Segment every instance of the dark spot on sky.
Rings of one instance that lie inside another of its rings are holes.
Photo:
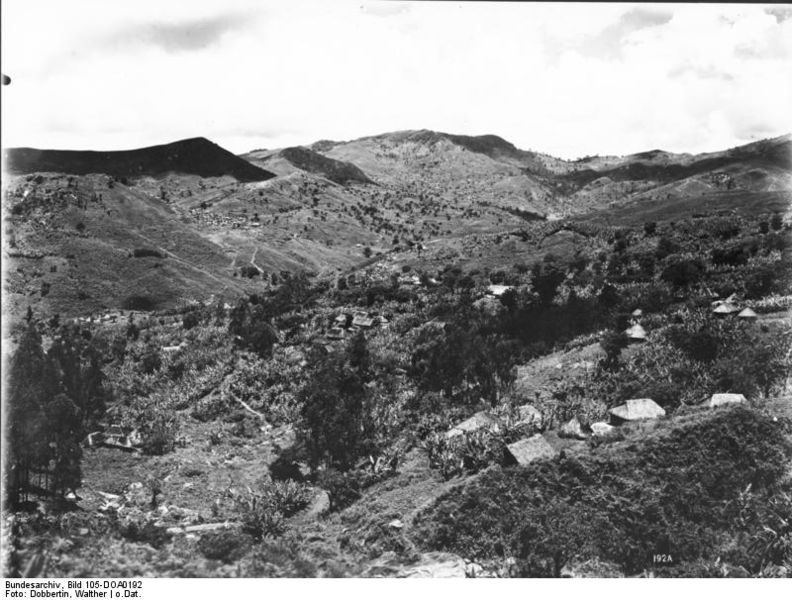
[[[786,6],[775,6],[764,9],[766,13],[775,17],[777,23],[781,23],[786,20],[792,18],[792,7]]]
[[[2,85],[10,85],[11,81],[11,78],[8,76],[4,74],[2,74]]]

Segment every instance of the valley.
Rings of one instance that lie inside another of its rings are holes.
[[[7,148],[4,187],[3,308],[11,461],[5,485],[12,495],[3,534],[12,551],[4,572],[55,577],[429,577],[785,577],[792,573],[792,472],[790,273],[792,139],[789,135],[703,155],[650,152],[568,160],[517,148],[499,136],[465,136],[420,130],[233,155],[202,137],[136,151],[94,153]],[[655,412],[619,420],[634,401]],[[112,430],[124,444],[86,443],[88,433],[106,441]],[[652,562],[660,554],[674,557],[667,565]],[[713,395],[732,394],[722,407]]]

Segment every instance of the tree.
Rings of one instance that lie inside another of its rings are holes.
[[[699,280],[705,271],[705,267],[703,263],[700,259],[679,259],[668,266],[663,271],[661,275],[661,279],[678,287],[683,287],[692,284]]]
[[[779,213],[774,213],[770,220],[770,225],[773,230],[778,231],[782,229],[783,225],[783,216]]]
[[[81,331],[77,325],[63,325],[55,336],[48,355],[59,371],[61,385],[65,394],[81,413],[84,420],[94,420],[103,414],[110,394],[105,385],[105,378],[102,368],[103,352],[88,330]]]
[[[6,399],[7,407],[5,426],[8,453],[4,474],[5,478],[6,500],[9,506],[16,507],[31,493],[49,494],[61,499],[66,492],[79,486],[81,477],[80,464],[81,454],[80,443],[84,434],[83,415],[76,403],[66,393],[61,381],[63,374],[59,370],[58,360],[44,353],[35,323],[30,323],[20,339],[19,345],[10,362]],[[77,381],[76,389],[84,390],[90,387]],[[68,385],[76,385],[72,380]]]
[[[532,269],[532,284],[537,294],[542,305],[547,306],[551,304],[557,292],[558,288],[565,278],[565,272],[553,263],[553,262],[535,263]]]
[[[372,452],[371,433],[368,410],[368,392],[365,385],[369,367],[368,349],[364,335],[360,333],[351,340],[345,349],[315,358],[310,380],[301,393],[302,407],[299,435],[307,450],[311,465],[315,468],[321,465],[345,471],[350,469],[360,457]]]
[[[258,303],[254,304],[243,299],[231,310],[228,330],[237,340],[240,345],[254,352],[263,358],[269,357],[273,347],[278,340],[277,332],[271,323],[271,314],[268,306]]]

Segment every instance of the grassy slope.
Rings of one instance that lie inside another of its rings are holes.
[[[651,556],[660,553],[673,555],[675,565],[720,557],[727,563],[743,566],[745,548],[738,547],[762,530],[742,531],[736,521],[740,493],[750,484],[757,497],[783,486],[792,452],[787,426],[761,413],[740,407],[703,412],[635,428],[624,441],[594,449],[590,454],[539,462],[527,467],[495,468],[447,493],[419,516],[411,538],[424,548],[452,551],[477,560],[516,555],[529,559],[531,569],[548,568],[541,563],[562,555],[564,560],[597,559],[616,564],[629,575],[658,568]]]

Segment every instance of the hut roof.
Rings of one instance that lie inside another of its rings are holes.
[[[487,290],[490,295],[498,297],[502,295],[507,291],[514,288],[513,286],[493,284],[489,285]]]
[[[461,434],[480,430],[491,431],[499,431],[501,426],[500,420],[496,417],[484,411],[480,411],[464,421],[458,424],[447,432],[447,437],[453,437]]]
[[[358,327],[369,328],[374,325],[374,319],[370,317],[363,315],[355,315],[352,321],[352,326]]]
[[[717,393],[719,394],[713,394],[707,405],[712,408],[728,404],[745,403],[746,399],[744,395],[732,393]]]
[[[728,302],[723,302],[718,305],[713,311],[713,313],[722,315],[731,314],[735,312],[739,311],[739,308]]]
[[[738,313],[737,317],[744,319],[756,319],[758,315],[755,311],[748,307],[747,307]]]
[[[645,340],[647,336],[645,329],[639,324],[635,324],[628,328],[625,332],[628,338],[634,340]]]
[[[652,400],[647,398],[641,399],[630,399],[624,404],[611,409],[609,412],[614,416],[625,421],[632,421],[646,419],[652,419],[660,417],[666,414],[665,410]]]
[[[635,317],[639,317],[643,315],[643,311],[640,308],[636,308],[633,312],[632,310],[631,316]]]
[[[526,465],[534,461],[544,458],[551,458],[555,456],[557,452],[540,433],[529,438],[523,439],[508,445],[507,450],[519,465]]]
[[[327,337],[331,339],[340,339],[344,338],[345,331],[339,327],[333,327],[328,330]]]

